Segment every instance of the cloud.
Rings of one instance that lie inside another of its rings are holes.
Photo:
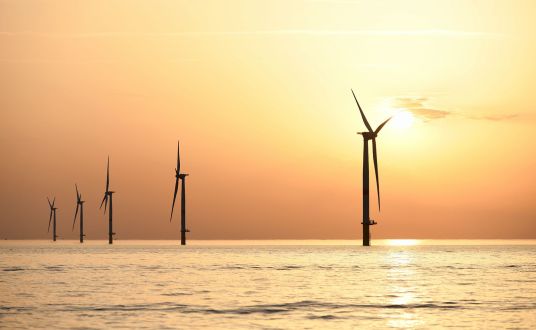
[[[392,103],[395,108],[402,108],[412,113],[416,117],[421,119],[427,122],[431,120],[440,119],[453,116],[474,120],[501,121],[510,120],[519,117],[519,114],[510,114],[488,115],[468,115],[452,111],[440,109],[435,109],[427,106],[428,98],[424,97],[410,98],[412,97],[399,97],[394,99]]]
[[[416,117],[424,120],[425,121],[444,118],[451,115],[453,113],[445,110],[434,109],[424,105],[428,98],[396,98],[393,103],[395,107],[399,108],[403,108],[412,113]]]
[[[504,115],[494,115],[474,116],[468,116],[467,118],[473,119],[476,120],[482,120],[497,121],[501,121],[513,119],[519,117],[519,114],[506,114]]]

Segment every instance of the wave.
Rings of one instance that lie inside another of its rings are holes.
[[[226,315],[272,314],[278,314],[289,313],[298,311],[323,313],[331,311],[339,313],[350,312],[357,309],[435,309],[440,310],[465,308],[455,302],[430,303],[412,304],[340,304],[305,300],[303,301],[275,304],[266,304],[252,305],[235,308],[219,309],[206,306],[179,304],[166,302],[147,304],[122,304],[102,306],[66,306],[60,311],[74,311],[78,312],[82,311],[107,312],[134,311],[179,311],[183,313],[217,314]],[[331,319],[336,317],[328,313],[320,315],[310,315],[311,318]]]
[[[7,267],[2,269],[3,271],[10,272],[20,271],[29,270],[29,268],[20,267],[14,266],[16,267]]]

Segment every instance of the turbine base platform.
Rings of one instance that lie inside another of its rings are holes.
[[[368,226],[369,225],[376,225],[377,223],[377,222],[373,220],[369,220]],[[364,222],[361,222],[361,224],[364,224]]]

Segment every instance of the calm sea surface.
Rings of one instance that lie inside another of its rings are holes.
[[[0,328],[76,328],[81,329],[142,328],[267,328],[421,328],[536,329],[536,241],[493,241],[375,241],[376,246],[365,248],[352,241],[193,241],[185,248],[172,241],[118,241],[111,247],[103,241],[88,241],[82,245],[74,241],[0,241]]]

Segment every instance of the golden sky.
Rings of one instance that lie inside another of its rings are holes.
[[[98,207],[104,190],[106,158],[110,154],[116,238],[178,239],[179,216],[170,224],[168,219],[174,181],[176,140],[181,139],[182,167],[188,174],[188,221],[192,239],[320,238],[360,239],[362,139],[355,133],[364,129],[349,88],[354,89],[373,127],[390,115],[405,110],[413,124],[389,123],[378,138],[382,209],[378,214],[376,197],[371,198],[372,218],[380,223],[372,229],[373,238],[536,238],[536,113],[534,97],[536,82],[536,4],[532,1],[342,1],[333,0],[237,1],[1,1],[0,6],[0,209],[0,236],[8,238],[45,238],[48,221],[47,196],[57,196],[59,236],[76,239],[77,231],[71,232],[76,197],[73,184],[77,183],[85,200],[86,238],[105,238],[107,221]]]

